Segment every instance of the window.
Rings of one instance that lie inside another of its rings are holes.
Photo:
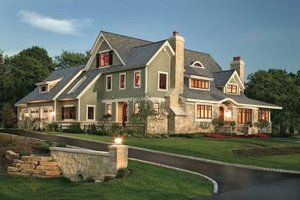
[[[163,90],[166,91],[167,89],[167,73],[163,72],[159,72],[159,78],[158,83],[159,81],[158,86],[159,86],[158,88],[159,90]]]
[[[98,67],[103,67],[108,66],[112,64],[113,51],[106,51],[108,52],[104,52],[97,55],[97,67],[100,68]]]
[[[110,114],[111,116],[112,112],[112,105],[110,104],[106,104],[106,114]]]
[[[107,75],[106,78],[106,91],[111,91],[112,89],[112,75]]]
[[[40,88],[40,93],[44,93],[48,92],[48,85],[41,85]]]
[[[87,120],[95,120],[95,106],[87,106],[87,111],[85,112],[87,112],[86,114],[87,118],[86,116]]]
[[[232,94],[237,94],[238,90],[237,92],[237,85],[228,84],[227,87],[227,93]]]
[[[63,107],[62,110],[62,120],[66,120],[70,119],[75,120],[76,118],[76,108],[75,106],[72,106],[68,107]]]
[[[262,120],[270,121],[270,110],[266,109],[259,109],[259,119]]]
[[[125,89],[126,87],[126,73],[121,73],[119,76],[119,89]]]
[[[204,67],[201,62],[197,61],[194,62],[190,64],[192,65],[189,66],[194,67],[203,68],[204,70]]]
[[[252,122],[252,110],[250,109],[238,109],[238,124],[244,124],[248,122]]]
[[[195,79],[190,79],[190,86],[191,88],[202,89],[208,90],[209,88],[209,81],[205,80]]]
[[[134,114],[137,114],[140,110],[140,103],[139,102],[135,102],[134,105]]]
[[[141,86],[141,71],[135,71],[134,74],[134,88],[140,88]]]
[[[197,114],[196,112],[197,116],[196,115],[197,119],[211,119],[212,117],[212,106],[208,105],[197,105]]]
[[[159,114],[159,104],[156,100],[153,105],[153,108],[156,114]]]

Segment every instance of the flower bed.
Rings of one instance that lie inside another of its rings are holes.
[[[204,136],[210,138],[221,139],[238,138],[268,138],[272,136],[266,134],[260,133],[256,134],[244,135],[246,134],[242,135],[227,135],[219,133],[207,133],[209,134],[205,134]]]

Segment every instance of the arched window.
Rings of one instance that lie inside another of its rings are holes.
[[[194,67],[203,68],[204,69],[205,68],[201,62],[200,61],[196,61],[194,62],[189,66]]]

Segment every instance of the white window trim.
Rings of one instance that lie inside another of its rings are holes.
[[[190,78],[189,81],[189,89],[199,90],[210,91],[210,81],[206,80],[203,81],[208,81],[209,85],[208,89],[198,88],[193,87],[191,86],[191,82],[192,78]],[[202,79],[196,79],[199,80],[204,80]]]
[[[49,91],[49,85],[47,84],[43,84],[45,85],[40,85],[39,88],[39,92],[42,93],[48,93]],[[43,91],[40,89],[44,86],[46,86],[47,89],[45,90],[47,91]]]
[[[108,50],[99,51],[96,55],[96,60],[97,58],[97,54],[99,54],[100,56],[100,54],[112,51],[114,51],[110,49]],[[102,68],[100,69],[109,67],[112,65],[106,65],[104,66],[96,66],[96,69],[99,69]],[[97,60],[97,62],[98,62],[98,61]]]
[[[86,121],[95,121],[96,117],[96,106],[94,105],[86,105]],[[91,107],[94,109],[93,118],[94,119],[88,119],[88,108]]]
[[[113,83],[112,79],[112,75],[106,75],[106,91],[112,91],[112,83]],[[111,89],[108,89],[108,86],[107,81],[108,77],[111,77]]]
[[[140,102],[136,101],[133,101],[133,114],[137,114],[135,112],[135,104],[138,103],[139,105],[139,111],[140,109]]]
[[[226,94],[235,95],[240,95],[240,89],[238,84],[232,83],[227,83],[225,86],[225,92]],[[229,85],[233,85],[237,86],[237,93],[229,93],[227,90],[227,86]]]
[[[126,88],[126,72],[122,73],[119,73],[119,90],[125,90]],[[121,76],[124,75],[124,88],[121,88]]]
[[[189,66],[192,67],[204,69],[206,68],[204,66],[200,61],[196,61],[194,62]],[[199,64],[202,66],[195,66],[195,64]]]
[[[135,72],[134,70],[133,83],[133,87],[136,88],[141,88],[142,81],[142,77],[141,70],[136,70]],[[135,85],[135,74],[138,73],[140,74],[140,85],[138,86]]]
[[[195,103],[194,110],[195,114],[194,115],[195,121],[200,122],[212,122],[213,117],[214,118],[213,114],[214,116],[214,105],[206,103]],[[197,109],[198,105],[209,106],[213,107],[212,108],[212,115],[210,119],[201,118],[197,118]]]
[[[169,86],[168,81],[168,72],[158,71],[158,91],[168,91],[168,84]],[[166,89],[160,89],[160,83],[159,85],[160,81],[160,74],[166,74]]]
[[[80,118],[78,118],[80,113],[76,113],[79,115],[77,116],[75,116],[75,119],[64,119],[61,121],[76,121],[76,118],[78,119]],[[76,106],[71,104],[67,105],[63,105],[62,108],[67,107],[75,107],[76,109]]]

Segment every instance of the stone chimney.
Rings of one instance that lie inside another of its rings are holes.
[[[244,83],[245,79],[245,64],[241,57],[239,56],[235,56],[237,57],[233,57],[233,60],[230,65],[231,67],[231,69],[235,69],[239,75],[243,83]]]
[[[184,83],[184,46],[185,40],[182,36],[181,37],[177,31],[174,31],[172,37],[171,36],[168,40],[175,52],[175,57],[172,64],[170,78],[170,86],[171,90],[175,90],[173,91],[177,93],[177,95],[183,93]]]

